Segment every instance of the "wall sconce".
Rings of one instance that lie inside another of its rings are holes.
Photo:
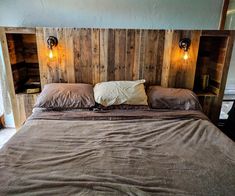
[[[184,52],[183,59],[186,60],[190,57],[189,56],[188,51],[191,44],[191,40],[188,38],[184,38],[180,40],[179,43],[179,47],[184,50]]]
[[[51,60],[54,56],[53,52],[53,48],[57,46],[58,45],[58,41],[56,37],[52,36],[49,36],[48,40],[47,38],[47,43],[49,50],[49,57]]]

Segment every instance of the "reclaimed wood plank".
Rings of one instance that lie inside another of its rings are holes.
[[[91,33],[92,39],[92,57],[92,67],[93,69],[92,84],[95,84],[100,82],[100,51],[100,30],[98,29],[92,29]]]
[[[12,108],[10,108],[10,105],[7,105],[7,111],[10,113],[12,111],[14,117],[14,121],[16,129],[18,129],[20,126],[20,119],[16,96],[15,93],[14,84],[13,79],[11,66],[9,54],[8,50],[7,41],[5,30],[5,29],[0,27],[0,40],[2,48],[3,60],[3,65],[5,68],[5,73],[7,74],[3,74],[8,77],[3,78],[1,78],[5,80],[3,81],[7,81],[7,87],[9,94],[11,105]],[[0,67],[1,73],[4,73],[3,70],[2,71]]]
[[[108,79],[108,71],[107,73],[108,69],[108,29],[100,29],[100,80],[101,82],[109,80]]]
[[[158,35],[159,33],[158,38],[158,44],[154,47],[156,47],[155,57],[156,61],[156,74],[154,84],[161,85],[163,65],[163,63],[164,57],[163,59],[164,53],[165,36],[165,31],[163,30],[159,30]]]
[[[133,77],[134,73],[133,75],[134,60],[134,56],[135,52],[134,53],[135,45],[135,30],[127,30],[126,33],[126,49],[125,66],[125,80],[134,80]]]
[[[5,33],[9,33],[22,34],[35,34],[36,32],[36,28],[24,27],[6,27],[4,28],[5,32]]]
[[[45,43],[44,36],[44,29],[40,27],[41,28],[36,28],[36,39],[38,55],[39,65],[40,65],[39,68],[40,74],[41,88],[43,88],[45,84],[49,83],[48,80],[48,70],[46,69],[47,65],[47,55],[46,50],[47,52],[47,47]]]
[[[107,78],[108,81],[112,81],[115,80],[115,30],[113,29],[109,29],[108,32],[108,60],[107,75],[108,73]]]
[[[200,36],[201,32],[199,31],[183,31],[175,30],[177,31],[173,31],[172,44],[170,62],[170,68],[168,72],[169,73],[168,80],[168,87],[184,88],[193,89],[194,83],[194,79],[196,68],[196,62],[199,46]],[[191,40],[191,45],[188,51],[189,57],[188,61],[183,59],[184,51],[180,49],[178,44],[181,38],[190,38]]]
[[[133,64],[133,80],[137,80],[140,79],[140,72],[139,74],[140,66],[140,52],[141,36],[141,30],[135,30],[135,35],[134,46],[134,50],[133,54],[134,55]]]
[[[80,68],[80,60],[81,56],[80,51],[80,30],[78,29],[74,29],[73,36],[74,37],[73,40],[73,47],[74,63],[75,77],[75,81],[76,83],[81,82],[82,78]]]

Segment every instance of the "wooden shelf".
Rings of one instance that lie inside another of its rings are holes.
[[[199,97],[204,97],[202,96],[207,97],[216,97],[217,95],[211,92],[198,92],[200,91],[194,93]]]
[[[13,33],[8,33],[12,31],[8,31],[6,34],[7,42],[8,43],[9,55],[11,64],[13,80],[15,89],[15,93],[25,92],[24,91],[28,88],[25,88],[27,82],[29,81],[35,83],[35,82],[39,84],[39,88],[41,86],[40,83],[39,62],[38,60],[37,49],[36,36],[35,34]]]

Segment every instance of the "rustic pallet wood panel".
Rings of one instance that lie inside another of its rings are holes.
[[[68,83],[75,83],[75,77],[74,60],[74,54],[73,39],[74,39],[73,34],[74,30],[71,28],[66,28],[64,34],[65,32],[65,40],[64,45],[65,43],[64,49],[65,47],[65,65],[67,73],[67,77]]]
[[[75,63],[76,63],[74,59],[78,58],[73,58],[75,54],[74,47],[73,49],[74,42],[74,38],[77,38],[71,35],[73,32],[77,32],[73,29],[61,28],[36,28],[36,34],[38,50],[38,54],[40,67],[40,77],[42,88],[45,84],[55,82],[56,83],[61,82],[59,83],[75,82],[75,74],[76,70]],[[58,41],[58,46],[53,49],[54,56],[53,60],[48,57],[49,50],[47,46],[47,40],[49,36],[53,36],[57,37]]]
[[[3,60],[7,77],[5,78],[7,82],[8,86],[8,90],[10,97],[11,104],[12,108],[10,109],[9,110],[13,112],[15,127],[18,129],[20,126],[19,112],[17,108],[17,101],[15,93],[13,78],[12,74],[12,70],[10,61],[10,57],[8,48],[7,41],[6,33],[4,28],[0,28],[0,39],[2,47]],[[1,67],[0,69],[1,71]]]
[[[171,87],[184,88],[193,89],[194,83],[194,79],[196,68],[196,63],[199,46],[201,31],[189,31],[187,30],[183,31],[177,30],[175,31],[170,31],[166,32],[168,40],[165,43],[165,47],[169,47],[165,49],[166,55],[164,55],[165,60],[164,58],[163,77],[163,85],[167,87]],[[183,38],[190,38],[191,40],[191,45],[188,51],[189,55],[189,58],[186,62],[183,58],[184,51],[183,50],[179,48],[179,41]]]
[[[92,75],[92,83],[95,84],[100,82],[100,51],[100,33],[99,29],[92,29],[91,33],[92,39],[91,37],[92,43],[91,42],[92,52],[92,66],[93,70]]]
[[[100,82],[107,81],[108,79],[108,35],[109,37],[108,29],[101,29],[100,32],[100,41],[99,39],[100,43],[100,67],[99,71],[100,77]]]
[[[125,80],[146,79],[146,84],[161,84],[161,76],[163,61],[163,55],[165,35],[165,30],[141,30],[119,29],[96,29],[46,28],[36,28],[39,61],[40,67],[40,73],[42,88],[46,83],[57,82],[81,82],[94,84],[101,81],[120,80]],[[55,50],[55,60],[50,60],[47,56],[48,51],[46,41],[49,36],[53,36],[57,37],[59,43]]]
[[[27,94],[19,93],[21,94],[16,94],[17,106],[19,113],[19,123],[22,124],[26,121],[26,120],[32,113],[33,107],[36,102],[37,96],[39,95],[38,93],[32,94]]]
[[[20,71],[17,72],[12,69],[14,78],[22,78],[19,73],[23,74],[22,63],[27,63],[27,76],[38,82],[40,76],[41,87],[48,83],[71,83],[78,82],[94,84],[104,81],[117,80],[131,80],[146,79],[146,85],[158,85],[169,87],[194,89],[197,84],[200,75],[210,73],[211,78],[209,88],[209,92],[200,92],[200,99],[204,110],[214,122],[218,117],[223,94],[228,66],[232,49],[233,35],[230,31],[222,31],[180,30],[158,30],[136,29],[113,29],[81,28],[55,28],[42,27],[29,29],[21,28],[4,28],[8,34],[9,55],[14,63],[13,68],[18,66]],[[191,45],[189,49],[189,58],[186,62],[183,58],[183,50],[179,48],[179,41],[183,38],[191,38]],[[53,49],[54,54],[54,58],[50,59],[48,55],[49,51],[47,44],[47,40],[49,36],[55,36],[58,40],[58,46]],[[18,47],[22,43],[23,49]],[[18,45],[16,51],[14,45]],[[39,72],[37,67],[39,63]]]
[[[36,30],[35,28],[25,27],[5,27],[4,29],[5,33],[10,33],[15,34],[13,33],[18,34],[35,34]]]
[[[161,78],[161,85],[164,87],[168,87],[169,76],[170,72],[171,58],[172,49],[173,35],[173,30],[166,30],[165,33],[164,49],[163,54],[163,62]]]

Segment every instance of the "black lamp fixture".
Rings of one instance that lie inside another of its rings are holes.
[[[53,36],[49,36],[47,40],[47,44],[49,49],[49,58],[53,59],[52,58],[54,57],[53,52],[53,48],[57,46],[58,44],[58,39],[57,38]]]
[[[184,38],[180,40],[179,43],[179,47],[184,50],[184,52],[183,59],[186,60],[189,58],[188,51],[191,44],[191,40],[188,38]]]

